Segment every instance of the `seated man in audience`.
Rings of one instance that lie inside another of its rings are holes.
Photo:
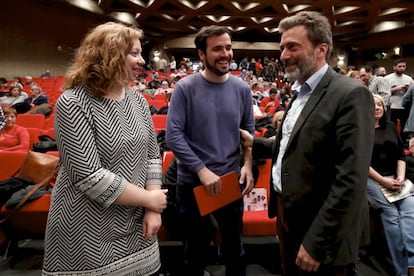
[[[48,102],[48,100],[47,96],[43,95],[42,94],[42,90],[40,86],[36,85],[32,85],[30,90],[31,92],[31,97],[28,98],[24,101],[32,107],[41,105]]]
[[[23,150],[28,151],[30,148],[30,136],[28,131],[26,128],[19,126],[15,124],[16,120],[17,112],[14,108],[10,107],[6,107],[3,109],[5,118],[5,124],[4,128],[0,132],[0,152],[5,151],[12,151]]]
[[[31,89],[32,97],[28,98],[25,102],[25,103],[28,107],[28,108],[25,112],[25,113],[34,114],[45,114],[43,115],[48,116],[51,114],[52,110],[52,105],[48,103],[48,98],[47,96],[42,94],[42,90],[40,86],[35,85],[31,87]]]
[[[24,86],[30,86],[37,85],[37,83],[32,80],[34,79],[30,76],[26,76],[25,80],[26,78],[26,80],[24,84]]]
[[[287,108],[291,100],[291,98],[289,97],[285,97],[287,98],[283,98],[280,102],[280,103],[276,108],[275,112],[281,111],[285,111]]]
[[[39,77],[43,79],[49,78],[53,78],[53,76],[50,71],[49,69],[46,69],[45,73],[44,73]]]
[[[260,108],[261,106],[264,110],[264,112],[269,113],[271,107],[275,107],[279,106],[280,102],[277,96],[278,92],[277,88],[271,88],[269,91],[269,97],[263,97],[260,102]],[[274,112],[276,110],[273,110],[273,114]]]
[[[164,80],[164,82],[163,80],[160,86],[156,91],[154,95],[159,95],[171,93],[172,89],[169,86],[169,85],[168,81]]]

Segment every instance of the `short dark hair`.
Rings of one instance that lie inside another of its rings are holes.
[[[367,73],[370,73],[368,72],[374,73],[374,72],[373,68],[369,65],[365,65],[362,67],[360,68],[364,68]]]
[[[325,16],[318,12],[312,11],[302,11],[290,16],[283,19],[279,22],[279,32],[282,33],[291,28],[298,26],[304,26],[308,33],[308,38],[313,45],[314,46],[325,42],[328,46],[328,50],[326,54],[326,61],[328,61],[330,57],[333,47],[332,35],[331,26],[328,20]]]
[[[202,28],[201,29],[196,35],[194,41],[196,48],[196,50],[200,50],[204,53],[206,53],[206,46],[207,48],[206,42],[207,38],[211,37],[212,36],[219,36],[226,33],[230,36],[230,40],[232,38],[230,30],[227,27],[215,25],[210,25],[212,26],[206,26]]]
[[[272,88],[269,90],[269,94],[273,94],[273,93],[277,94],[278,93],[278,89],[276,88]]]
[[[395,66],[399,64],[400,63],[406,63],[406,60],[402,58],[398,58],[394,60],[393,65]]]

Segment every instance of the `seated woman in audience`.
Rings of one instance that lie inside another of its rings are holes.
[[[160,86],[156,91],[154,94],[155,95],[164,95],[162,94],[168,95],[166,94],[171,93],[172,89],[169,86],[169,85],[168,81],[164,80],[165,81],[162,81]]]
[[[395,269],[396,275],[414,275],[414,197],[409,195],[398,200],[390,202],[390,197],[385,195],[391,192],[401,191],[405,183],[406,166],[404,150],[403,144],[398,133],[397,133],[395,124],[388,120],[386,112],[385,102],[381,96],[373,94],[375,102],[375,138],[372,157],[367,186],[368,195],[377,203],[383,212],[380,215],[392,261]]]
[[[30,136],[28,131],[26,128],[19,126],[15,124],[16,120],[17,112],[14,108],[10,107],[4,107],[3,110],[5,118],[5,124],[4,128],[0,132],[0,151],[12,151],[23,150],[28,151],[30,147]]]
[[[279,107],[280,102],[277,96],[278,94],[278,89],[276,88],[271,88],[269,91],[269,96],[267,97],[263,97],[260,102],[260,107],[263,108],[264,112],[269,113],[272,115],[275,113],[275,109],[278,105]],[[270,108],[274,108],[272,112],[270,110],[272,109]]]
[[[0,98],[0,105],[3,106],[12,106],[19,103],[23,103],[25,99],[25,97],[26,96],[22,95],[22,88],[18,85],[11,85],[10,88],[9,96],[1,97]]]
[[[284,114],[284,110],[279,110],[281,111],[277,111],[273,116],[272,119],[272,123],[276,130],[276,132],[279,128]]]

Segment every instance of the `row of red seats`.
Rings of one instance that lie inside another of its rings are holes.
[[[44,235],[48,212],[50,204],[50,194],[46,194],[37,199],[29,202],[28,202],[7,221],[14,232],[14,238],[19,239],[37,237],[43,237]],[[14,175],[22,165],[26,157],[27,153],[26,151],[2,151],[0,154],[0,181],[7,179]],[[4,206],[0,206],[0,214],[6,216],[9,211]],[[0,245],[7,241],[4,233],[0,231]],[[50,154],[57,156],[57,152],[50,152]],[[14,245],[17,245],[18,240],[13,240]],[[53,184],[54,179],[52,181]]]
[[[16,118],[16,124],[23,127],[30,129],[38,129],[42,132],[47,132],[51,131],[54,127],[54,117],[53,112],[50,117],[46,118],[43,114],[18,114]],[[153,123],[157,133],[161,130],[165,130],[167,122],[167,115],[157,114],[152,115]],[[51,135],[49,136],[55,137],[53,132],[53,136]]]
[[[25,204],[10,220],[10,224],[16,232],[20,238],[25,237],[30,237],[44,234],[50,202],[50,195],[46,194],[40,198]],[[243,218],[244,227],[243,232],[243,236],[268,236],[277,235],[276,220],[267,218],[267,211],[245,211]],[[0,152],[0,181],[11,177],[22,165],[27,153],[23,151],[17,151],[15,152]],[[270,159],[264,164],[259,166],[260,175],[256,187],[260,187],[267,188],[271,170],[271,161]],[[166,151],[163,156],[163,172],[165,172],[173,158],[172,152]],[[158,234],[159,240],[170,240],[169,234],[162,227]],[[5,241],[5,237],[0,231],[0,244]],[[7,213],[7,209],[3,206],[0,211],[3,215]],[[58,152],[51,152],[47,154],[52,154],[58,156]]]
[[[21,114],[18,114],[16,118],[16,124],[23,127],[30,128],[48,129],[54,127],[54,114],[52,111],[52,114],[47,118],[42,114],[29,114],[25,113]]]

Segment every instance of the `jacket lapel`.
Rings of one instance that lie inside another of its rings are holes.
[[[295,124],[286,149],[287,151],[289,148],[291,143],[301,128],[308,118],[310,114],[314,109],[317,105],[320,100],[327,91],[327,88],[332,78],[337,74],[334,70],[329,67],[328,70],[323,77],[312,93],[309,99],[305,105]]]

